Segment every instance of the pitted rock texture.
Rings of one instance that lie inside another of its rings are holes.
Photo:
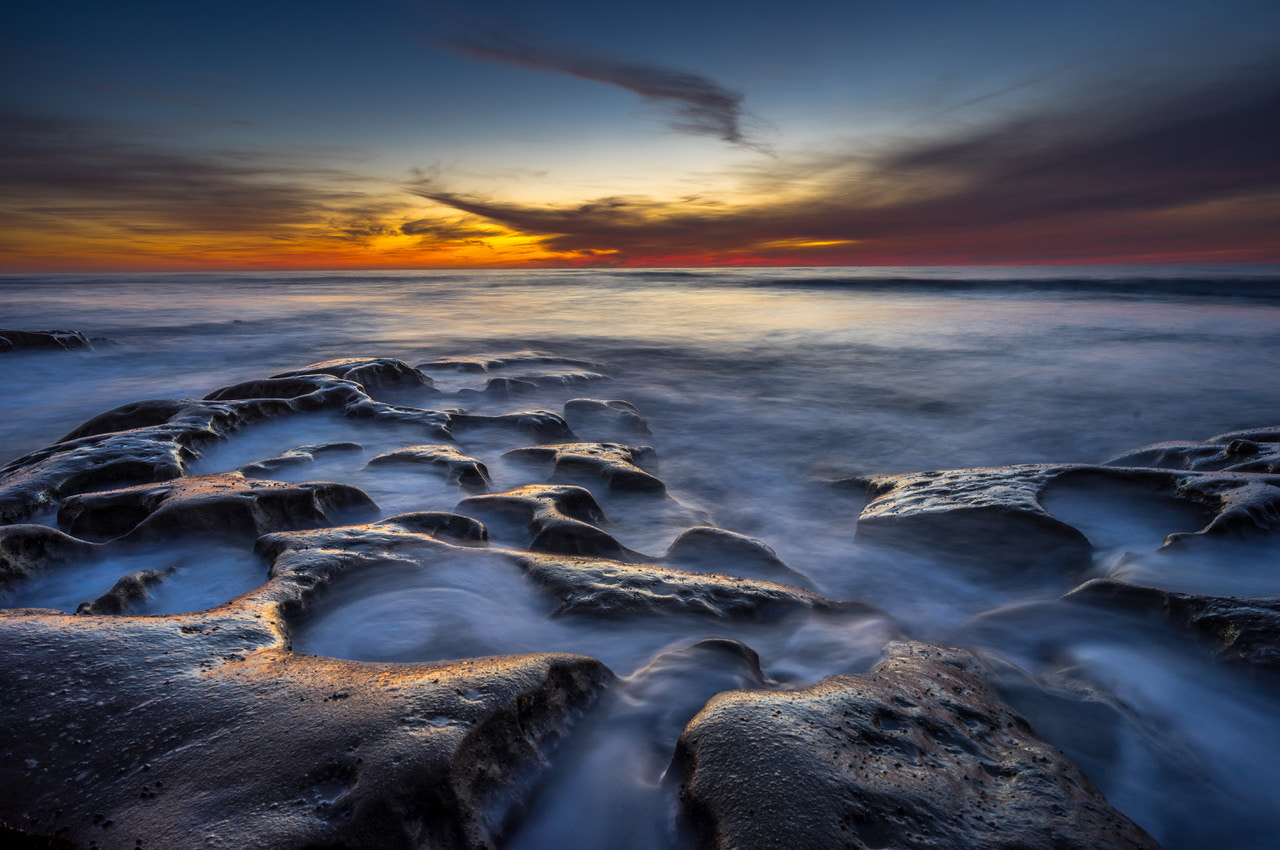
[[[270,605],[231,605],[205,614],[147,618],[78,616],[43,612],[0,612],[0,641],[6,648],[6,662],[0,670],[0,751],[5,754],[6,789],[0,796],[0,821],[25,833],[105,848],[160,847],[494,847],[555,744],[611,677],[601,664],[585,657],[550,654],[475,659],[444,664],[368,664],[296,655],[286,650],[287,636]]]
[[[126,537],[136,540],[182,535],[209,535],[253,538],[272,531],[332,525],[341,520],[375,516],[379,509],[361,490],[347,485],[325,482],[286,484],[269,480],[249,479],[238,473],[222,473],[210,475],[185,477],[168,482],[117,489],[67,497],[58,511],[58,523],[71,534],[94,542]]]
[[[15,351],[48,350],[57,351],[93,349],[89,339],[80,331],[56,330],[47,330],[31,331],[11,329],[0,329],[0,353]]]
[[[1134,585],[1110,579],[1093,579],[1064,596],[1067,600],[1121,610],[1152,613],[1205,639],[1214,647],[1214,655],[1223,660],[1249,663],[1274,670],[1280,670],[1280,597],[1223,597],[1181,593]]]
[[[1280,473],[1280,427],[1233,432],[1216,436],[1200,443],[1165,442],[1139,448],[1111,459],[1106,463],[1113,466],[1145,466],[1184,470]]]
[[[452,445],[425,444],[405,447],[380,454],[369,461],[368,466],[397,465],[418,465],[441,470],[449,483],[456,484],[469,493],[488,493],[491,483],[489,472],[485,464],[473,457],[465,455]]]
[[[601,480],[613,491],[664,493],[666,488],[662,481],[641,467],[646,463],[652,462],[656,453],[650,446],[633,447],[617,443],[577,442],[516,449],[506,453],[504,457],[550,465],[555,479],[584,476]]]
[[[728,691],[713,697],[682,733],[673,762],[683,775],[682,807],[708,847],[722,848],[900,848],[904,850],[994,848],[1013,850],[1098,850],[1102,848],[1157,848],[1153,838],[1111,807],[1089,780],[1058,751],[1038,739],[1025,721],[997,699],[972,653],[916,643],[891,644],[886,659],[867,675],[829,677],[813,686],[792,691]]]

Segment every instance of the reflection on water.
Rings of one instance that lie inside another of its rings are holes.
[[[906,554],[853,539],[864,496],[816,481],[858,474],[1035,462],[1097,462],[1140,445],[1272,424],[1280,405],[1280,290],[1275,277],[1200,269],[1158,286],[1138,280],[1154,270],[1009,270],[904,270],[407,273],[0,279],[0,315],[13,327],[65,327],[113,340],[87,353],[4,355],[8,380],[0,401],[0,463],[45,445],[101,411],[146,397],[203,395],[216,387],[340,356],[390,356],[416,364],[440,358],[530,349],[597,363],[610,381],[512,399],[406,393],[395,402],[500,413],[531,406],[558,411],[569,397],[627,399],[646,415],[669,499],[595,491],[610,522],[606,528],[626,546],[656,557],[684,527],[713,524],[761,539],[825,595],[875,604],[891,618],[803,614],[764,624],[689,617],[553,618],[556,603],[501,557],[477,552],[366,571],[337,583],[293,636],[299,651],[365,660],[423,660],[546,650],[586,653],[607,662],[623,679],[565,745],[512,843],[517,847],[623,847],[680,847],[663,773],[679,728],[713,692],[732,687],[791,687],[872,667],[885,640],[900,634],[989,652],[1005,693],[1047,739],[1080,763],[1113,802],[1169,847],[1268,847],[1280,807],[1276,684],[1238,668],[1212,664],[1202,646],[1147,619],[1112,615],[1057,600],[1076,577],[987,574],[957,567],[944,549]],[[1092,573],[1170,589],[1224,595],[1280,595],[1280,549],[1270,539],[1201,541],[1178,551],[1158,549],[1167,533],[1198,529],[1202,515],[1136,487],[1082,477],[1049,489],[1044,506],[1085,533],[1096,549]],[[465,494],[430,468],[365,467],[377,453],[436,440],[412,428],[312,413],[260,424],[205,452],[192,472],[228,471],[307,444],[353,441],[362,446],[269,473],[284,481],[338,480],[366,489],[387,516],[413,510],[451,510]],[[138,569],[171,570],[133,613],[198,611],[260,584],[267,567],[248,551],[207,546],[111,549],[98,560],[40,575],[8,589],[0,604],[74,608]],[[528,440],[508,432],[460,434],[460,450],[487,463],[498,491],[534,480],[541,472],[500,457]],[[482,389],[488,375],[442,370],[432,374],[446,392]],[[706,637],[739,640],[760,654],[760,672],[724,646],[688,649]],[[542,369],[525,363],[492,373],[512,376]]]

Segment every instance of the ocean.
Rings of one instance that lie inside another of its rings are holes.
[[[1080,616],[1060,599],[1081,577],[976,573],[958,564],[945,547],[908,552],[857,540],[855,525],[868,496],[848,479],[905,472],[1040,463],[1099,463],[1144,445],[1280,424],[1280,268],[1061,267],[330,272],[4,276],[0,280],[0,328],[77,330],[97,340],[93,351],[3,353],[4,391],[0,396],[0,465],[50,444],[96,414],[142,398],[200,398],[219,387],[340,357],[391,357],[415,365],[454,358],[525,353],[489,373],[425,369],[445,392],[483,388],[486,378],[535,373],[579,376],[524,399],[439,395],[405,402],[497,413],[534,407],[554,410],[573,397],[628,400],[645,416],[669,502],[603,494],[610,532],[632,550],[659,555],[683,528],[708,524],[759,539],[826,597],[863,601],[885,613],[876,618],[809,617],[750,623],[691,617],[582,618],[551,616],[554,605],[500,561],[362,574],[327,595],[293,637],[299,652],[368,661],[419,661],[550,650],[592,654],[621,676],[619,690],[563,745],[509,846],[636,847],[679,847],[687,840],[673,822],[674,789],[662,779],[680,728],[714,692],[748,684],[721,670],[663,674],[662,655],[712,635],[740,640],[759,653],[767,687],[785,689],[871,669],[889,638],[904,637],[978,650],[988,662],[1004,696],[1044,738],[1080,765],[1111,802],[1168,848],[1272,847],[1280,805],[1280,685],[1254,670],[1213,662],[1203,648],[1147,621]],[[1161,558],[1154,554],[1167,534],[1198,529],[1196,513],[1129,488],[1063,487],[1044,499],[1047,510],[1086,533],[1095,551],[1089,577],[1113,577],[1164,590],[1225,596],[1280,596],[1280,544],[1270,537]],[[365,469],[374,454],[424,440],[403,428],[318,413],[254,426],[203,452],[191,472],[224,472],[304,444],[352,439],[364,448],[279,472],[284,481],[342,481],[365,489],[386,516],[417,510],[451,510],[464,494],[445,481],[398,467]],[[73,610],[137,568],[177,568],[134,613],[161,614],[210,608],[262,583],[266,566],[243,548],[178,543],[34,577],[0,595],[4,606]],[[522,444],[508,434],[463,441],[464,448],[488,464],[497,490],[527,482],[530,470],[502,454]]]

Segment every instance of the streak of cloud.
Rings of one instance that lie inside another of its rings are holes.
[[[614,262],[643,264],[687,253],[728,262],[739,256],[781,256],[786,246],[808,246],[813,252],[788,255],[830,262],[994,262],[1216,255],[1227,259],[1280,260],[1280,136],[1280,76],[1264,73],[1219,88],[1185,95],[1156,108],[1121,116],[1077,113],[1024,117],[954,138],[907,145],[873,156],[862,150],[769,164],[743,182],[770,189],[733,205],[693,207],[682,201],[610,197],[572,206],[548,207],[503,203],[425,185],[413,190],[438,203],[525,233],[543,234],[546,249],[566,253],[607,252]]]
[[[771,152],[766,144],[749,136],[743,126],[747,118],[742,106],[743,94],[723,86],[705,76],[652,65],[621,62],[583,54],[534,46],[491,34],[481,38],[462,39],[448,43],[447,47],[468,58],[511,65],[531,70],[562,73],[582,79],[609,84],[634,92],[646,100],[670,107],[675,113],[668,125],[680,132],[711,136],[731,144],[767,153]]]

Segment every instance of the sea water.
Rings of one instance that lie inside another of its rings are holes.
[[[1006,697],[1044,737],[1078,763],[1114,804],[1168,847],[1269,847],[1280,815],[1280,700],[1274,679],[1210,662],[1204,648],[1168,629],[1059,602],[1077,577],[983,577],[949,562],[945,551],[906,554],[858,542],[854,525],[866,497],[826,482],[855,475],[1036,462],[1099,462],[1141,445],[1280,423],[1280,271],[1273,268],[1020,268],[626,270],[85,275],[0,278],[0,328],[79,330],[100,340],[90,352],[5,354],[0,410],[0,464],[47,445],[98,413],[141,398],[201,397],[217,387],[338,357],[396,357],[415,365],[442,358],[534,350],[564,362],[514,365],[495,374],[580,371],[585,360],[609,380],[511,401],[425,395],[400,401],[497,413],[532,406],[556,410],[570,396],[626,399],[647,418],[669,502],[598,492],[613,535],[632,549],[658,556],[684,527],[710,524],[759,538],[830,598],[863,600],[886,613],[883,617],[811,615],[755,624],[690,617],[581,618],[554,615],[555,604],[501,559],[477,557],[371,571],[339,583],[293,635],[298,651],[364,660],[419,661],[549,650],[593,654],[622,678],[564,745],[510,841],[515,847],[669,847],[681,844],[665,769],[681,727],[712,694],[730,687],[801,687],[828,675],[868,671],[888,639],[905,637],[979,649]],[[1198,529],[1203,516],[1140,491],[1082,480],[1046,493],[1045,507],[1087,534],[1096,549],[1094,573],[1172,590],[1236,596],[1280,596],[1280,544],[1242,541],[1173,556],[1153,554],[1167,533]],[[363,447],[278,472],[280,480],[338,480],[364,488],[387,516],[411,510],[450,510],[466,493],[419,468],[364,467],[379,452],[430,440],[404,426],[377,426],[320,412],[256,425],[205,451],[192,472],[222,472],[309,443],[355,440]],[[266,565],[244,548],[175,544],[119,549],[108,557],[40,575],[0,595],[0,605],[73,609],[137,568],[173,571],[133,613],[201,611],[265,581]],[[498,489],[530,482],[530,470],[500,456],[525,441],[509,434],[463,438],[462,449],[488,463]],[[739,639],[760,654],[760,674],[689,647],[707,636]],[[479,389],[490,374],[431,371],[443,390]]]

